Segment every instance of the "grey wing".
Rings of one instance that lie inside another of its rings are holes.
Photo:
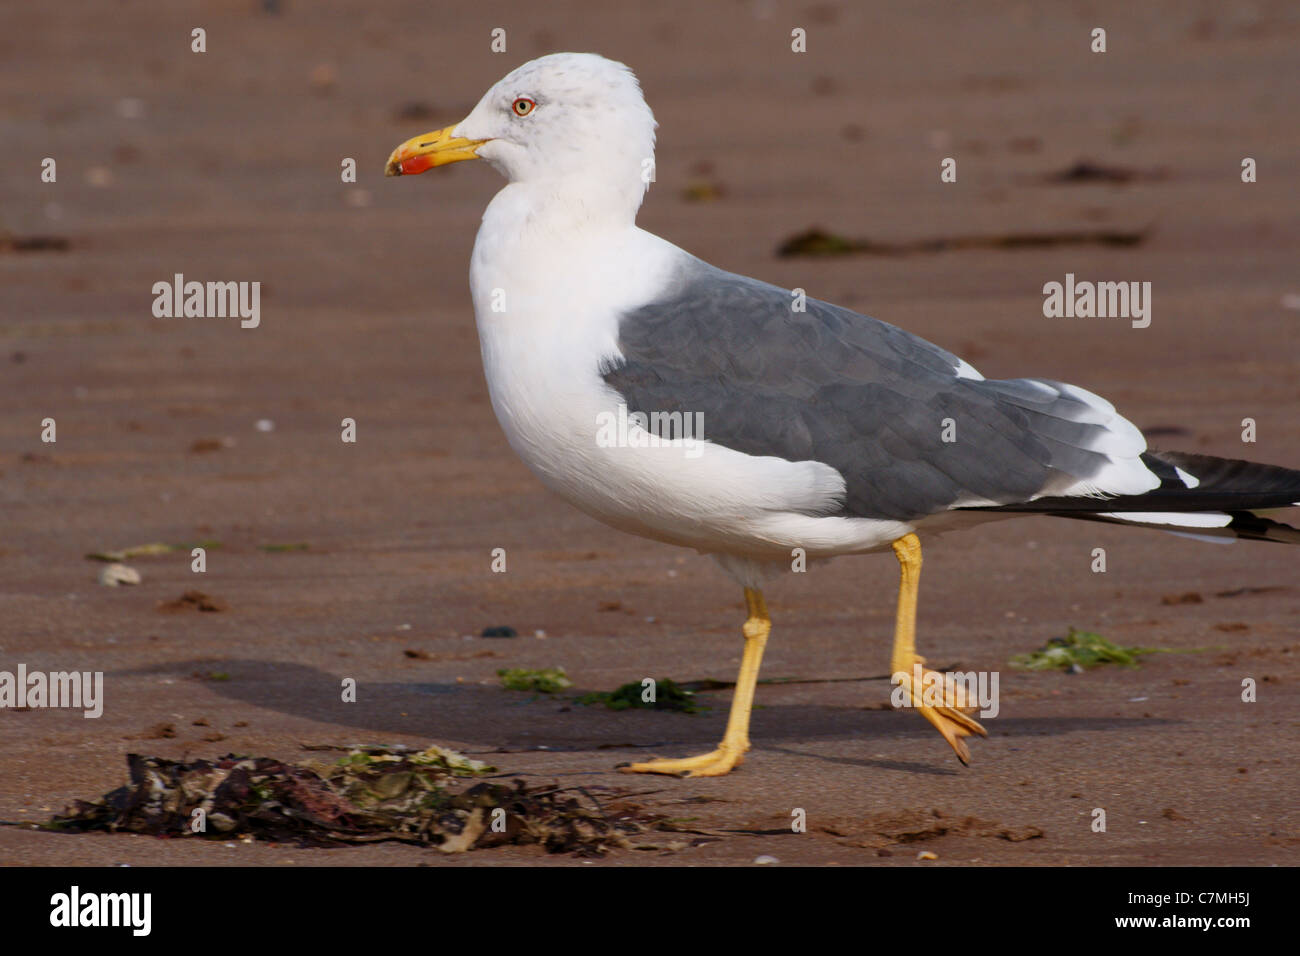
[[[1030,379],[991,381],[957,375],[957,357],[898,328],[828,303],[807,298],[805,311],[795,311],[790,291],[719,270],[690,256],[680,277],[655,301],[622,316],[618,331],[622,359],[604,371],[604,380],[622,395],[630,412],[701,413],[704,439],[751,455],[820,461],[837,469],[845,479],[846,495],[839,515],[910,520],[962,505],[1018,503],[1096,477],[1110,461],[1106,452],[1107,416],[1070,386]]]

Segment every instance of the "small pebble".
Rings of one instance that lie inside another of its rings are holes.
[[[770,865],[779,863],[779,859],[777,857],[769,855],[759,855],[753,862],[758,865]]]
[[[334,90],[337,84],[337,72],[331,64],[323,63],[318,65],[310,72],[309,79],[311,88],[319,94],[329,94]]]
[[[140,573],[135,569],[122,563],[113,563],[105,566],[101,571],[98,582],[104,586],[115,587],[122,585],[139,585],[142,579]]]
[[[128,98],[119,99],[115,105],[115,110],[120,117],[127,119],[141,119],[144,115],[145,109],[143,101],[137,98]]]
[[[517,632],[514,628],[507,626],[498,626],[494,627],[487,627],[483,629],[480,636],[486,638],[513,638],[518,636]]]
[[[936,860],[939,858],[937,854],[931,851],[920,851],[917,856],[917,860]]]

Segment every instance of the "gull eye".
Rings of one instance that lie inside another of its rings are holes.
[[[527,116],[534,110],[536,105],[534,101],[526,97],[519,97],[514,100],[512,106],[513,112],[517,115],[521,117]]]

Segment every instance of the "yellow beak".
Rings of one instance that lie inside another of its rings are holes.
[[[489,140],[473,140],[451,136],[454,125],[409,139],[395,149],[388,159],[385,171],[385,176],[416,175],[434,167],[477,158],[476,149]]]

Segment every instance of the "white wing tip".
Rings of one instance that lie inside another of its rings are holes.
[[[1211,528],[1228,526],[1232,520],[1232,515],[1218,513],[1115,512],[1099,514],[1100,516],[1133,523],[1167,525],[1188,528]]]

